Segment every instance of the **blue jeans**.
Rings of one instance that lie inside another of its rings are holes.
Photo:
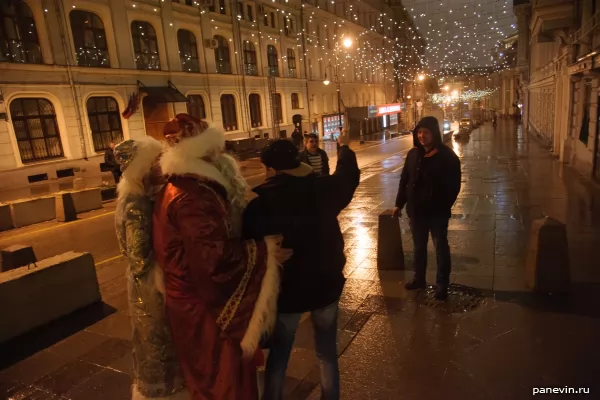
[[[322,399],[329,400],[339,400],[339,373],[336,342],[337,326],[338,303],[337,301],[328,306],[311,312],[311,318],[314,329],[315,345],[321,373],[321,379]],[[270,349],[266,365],[264,395],[263,400],[283,400],[283,390],[288,362],[295,338],[296,332],[302,313],[290,314],[279,313],[274,331],[270,341]]]
[[[413,263],[415,272],[415,280],[424,282],[426,277],[427,257],[427,247],[430,231],[436,252],[437,270],[437,276],[436,283],[440,286],[448,286],[451,270],[451,261],[450,250],[448,242],[448,228],[449,218],[442,216],[419,216],[410,218],[410,226],[413,239],[414,249]]]

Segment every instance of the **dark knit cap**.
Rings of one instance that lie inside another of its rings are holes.
[[[300,165],[298,158],[298,149],[291,141],[283,139],[278,139],[271,143],[271,144],[264,148],[261,154],[261,162],[268,168],[272,168],[276,170],[288,170],[296,168]]]

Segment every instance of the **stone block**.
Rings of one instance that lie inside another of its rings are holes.
[[[66,222],[74,220],[77,218],[77,214],[80,213],[102,208],[102,195],[101,188],[93,188],[87,189],[60,193],[56,195],[56,219],[60,222]]]
[[[9,204],[0,204],[0,232],[3,231],[9,230],[14,228],[10,206]]]
[[[41,197],[37,198],[12,202],[10,204],[14,227],[17,228],[55,219],[56,218],[55,205],[55,201],[54,197]]]
[[[32,247],[23,245],[14,245],[7,248],[0,250],[0,254],[2,262],[0,265],[0,272],[3,272],[25,266],[34,266],[37,260]]]
[[[0,324],[0,343],[16,337],[77,310],[101,300],[94,262],[91,254],[69,252],[38,262],[36,268],[21,267],[7,272],[0,273],[0,303],[3,307],[2,312],[2,324]]]
[[[559,293],[568,291],[570,284],[570,266],[568,248],[567,234],[565,224],[551,218],[547,217],[546,218],[534,220],[532,224],[526,264],[526,284],[528,288],[534,291],[544,293]]]
[[[403,246],[399,220],[392,217],[392,210],[386,210],[379,215],[378,228],[377,269],[405,269]]]

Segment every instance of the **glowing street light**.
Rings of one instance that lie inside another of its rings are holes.
[[[449,86],[447,84],[445,87],[444,85],[444,90],[447,91],[449,90]]]
[[[329,85],[330,82],[328,78],[327,79],[327,75],[325,75],[325,80],[323,82],[325,85]]]
[[[418,76],[418,80],[421,81],[423,81],[425,78],[425,76],[421,74],[421,75]]]
[[[351,47],[353,43],[351,38],[345,38],[343,41],[343,45],[345,48],[349,48]]]

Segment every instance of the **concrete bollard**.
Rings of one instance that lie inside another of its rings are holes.
[[[69,252],[38,262],[36,268],[21,267],[7,272],[0,273],[0,303],[2,307],[2,322],[0,326],[0,343],[4,342],[89,305],[100,301],[101,297],[93,257],[88,253],[79,253]]]
[[[0,266],[0,272],[5,272],[19,267],[35,265],[37,261],[35,254],[31,246],[21,245],[14,245],[1,250],[0,249],[0,254],[2,262]]]
[[[17,228],[55,219],[56,215],[55,210],[55,201],[54,197],[41,197],[39,198],[15,201],[10,203],[12,217],[15,229]]]
[[[60,222],[65,222],[72,221],[77,219],[77,214],[80,213],[102,208],[102,196],[100,188],[94,188],[90,189],[84,189],[79,191],[75,191],[60,193],[56,195],[56,219]]]
[[[526,265],[526,283],[527,287],[534,291],[542,293],[563,293],[569,291],[570,281],[570,271],[566,225],[549,217],[533,221],[532,226]]]
[[[77,213],[75,209],[75,205],[71,193],[60,193],[55,196],[56,218],[57,222],[68,222],[73,221],[77,219]]]
[[[377,265],[378,269],[404,269],[405,267],[401,233],[398,219],[392,217],[393,210],[386,210],[379,215],[378,226],[378,236]]]
[[[0,232],[12,229],[14,228],[14,225],[11,212],[10,205],[8,204],[0,204]]]

